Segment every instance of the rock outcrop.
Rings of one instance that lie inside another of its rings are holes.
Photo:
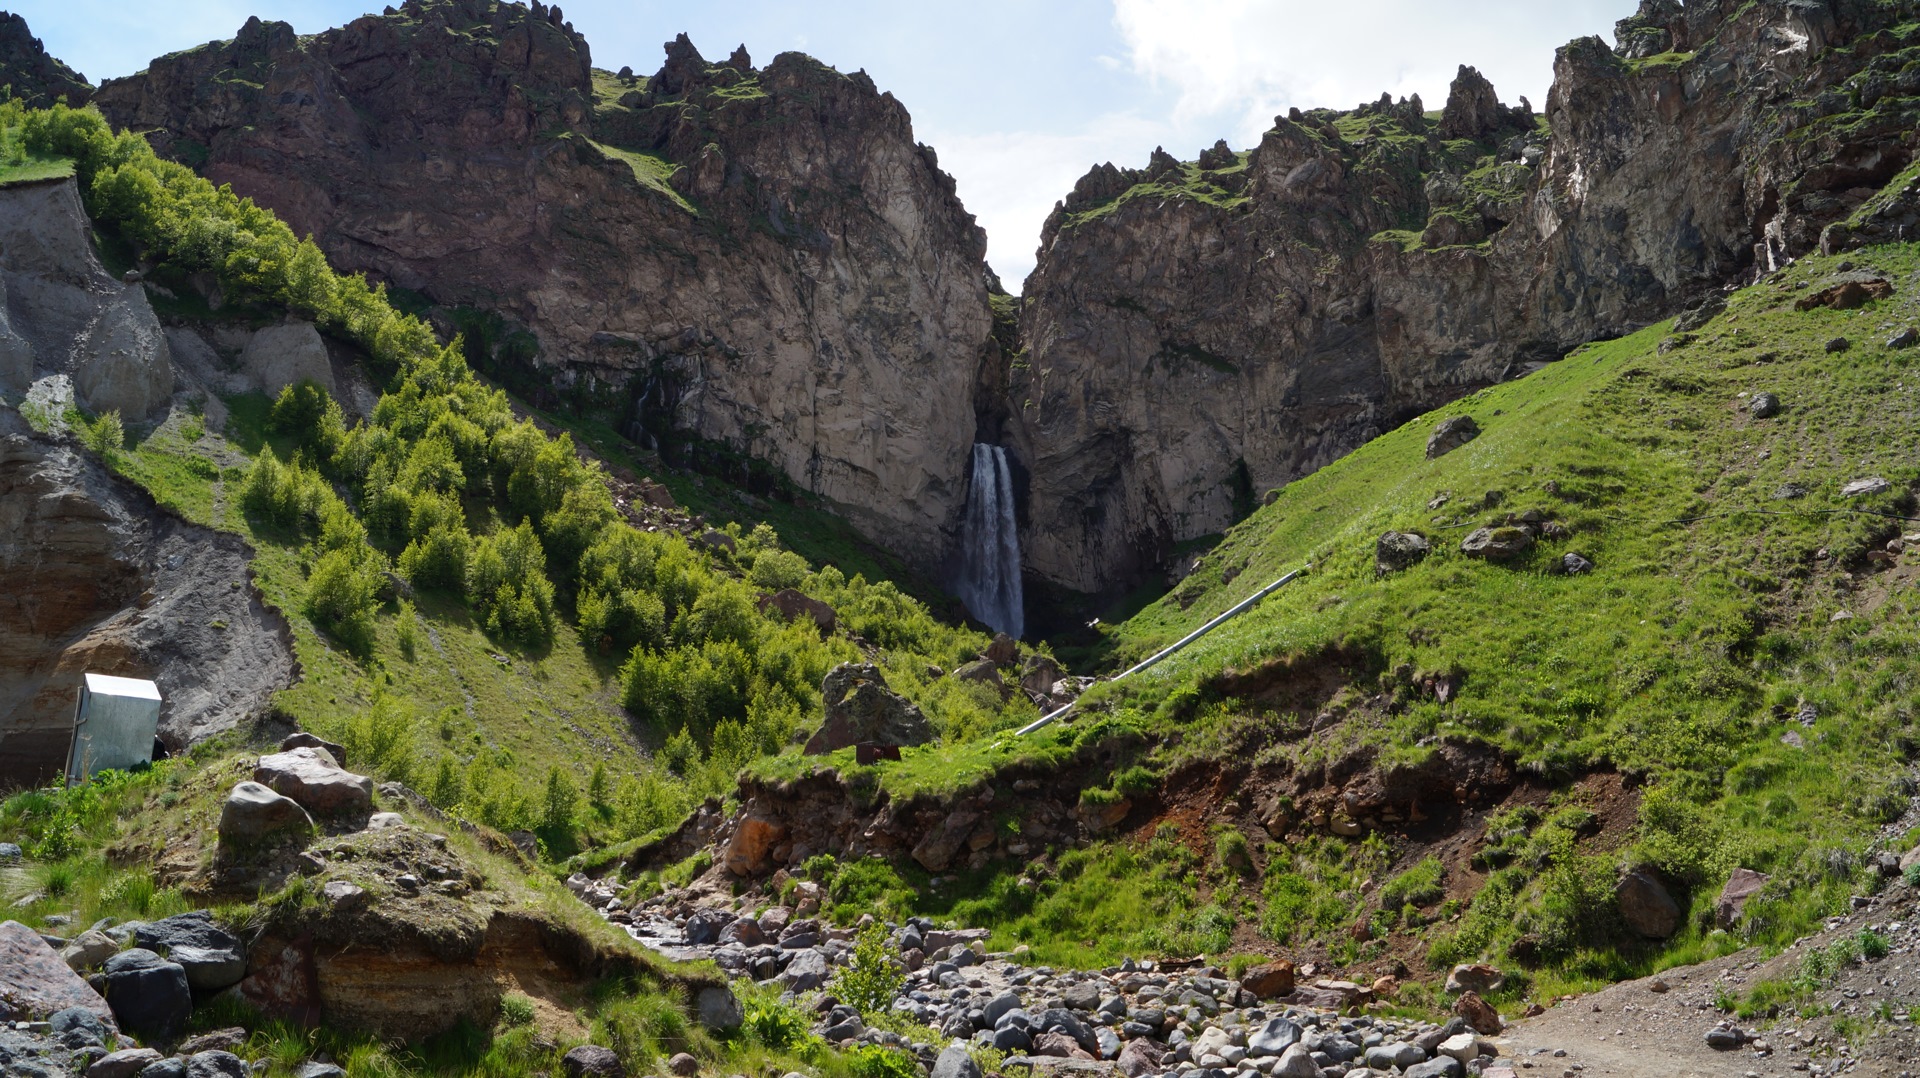
[[[114,124],[149,132],[158,147],[275,210],[301,234],[311,233],[335,263],[424,293],[445,310],[484,310],[501,317],[464,323],[480,367],[545,404],[572,402],[606,412],[626,433],[677,460],[751,460],[752,482],[817,495],[878,542],[926,569],[942,561],[964,500],[976,381],[993,346],[981,233],[930,149],[915,143],[907,111],[861,72],[843,74],[795,52],[756,68],[744,51],[710,64],[684,36],[668,45],[665,65],[649,80],[594,72],[587,43],[550,8],[482,0],[409,0],[396,11],[305,38],[284,23],[250,20],[234,39],[156,59],[145,72],[101,86],[96,102]]]
[[[0,670],[0,787],[37,783],[59,773],[65,760],[79,678],[86,671],[154,679],[163,694],[160,737],[177,749],[229,728],[266,708],[272,693],[291,682],[295,666],[285,621],[266,607],[249,580],[247,548],[239,538],[186,523],[154,504],[150,496],[69,447],[26,433],[16,413],[0,407],[0,562],[0,653],[9,659]]]
[[[0,187],[0,393],[20,393],[37,375],[64,375],[70,378],[78,405],[91,412],[119,411],[129,422],[147,417],[166,405],[175,387],[168,342],[140,284],[124,284],[107,273],[92,250],[91,225],[72,179]]]
[[[1914,159],[1920,80],[1910,65],[1920,41],[1894,8],[1860,0],[1647,2],[1618,28],[1618,47],[1587,37],[1560,49],[1544,116],[1503,105],[1480,74],[1463,67],[1437,124],[1416,100],[1283,115],[1250,152],[1229,156],[1216,147],[1190,165],[1159,152],[1145,170],[1093,169],[1049,219],[1020,315],[1028,362],[1013,373],[1014,447],[1031,478],[1022,546],[1030,573],[1080,592],[1110,589],[1166,566],[1175,543],[1220,531],[1250,509],[1253,495],[1307,473],[1409,417],[1594,339],[1621,334],[1675,313],[1709,293],[1811,251],[1900,237],[1920,201],[1906,190],[1875,196]]]

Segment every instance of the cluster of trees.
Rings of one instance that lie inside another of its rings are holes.
[[[734,550],[697,550],[681,536],[639,532],[621,519],[598,467],[582,462],[568,436],[551,437],[511,412],[507,397],[470,372],[459,340],[443,346],[427,324],[392,307],[381,287],[333,271],[311,239],[300,239],[270,211],[156,155],[141,135],[113,132],[97,112],[57,106],[24,114],[24,144],[33,152],[71,156],[93,219],[132,243],[141,257],[179,275],[211,274],[229,304],[291,310],[363,350],[391,381],[369,421],[348,424],[338,404],[310,383],[287,388],[274,403],[270,418],[285,455],[265,449],[245,477],[240,503],[253,519],[299,535],[308,576],[305,611],[315,623],[361,655],[374,646],[376,618],[402,578],[413,588],[460,595],[493,636],[534,650],[552,645],[557,624],[570,606],[586,647],[627,658],[621,672],[625,704],[667,735],[665,761],[692,788],[672,797],[651,786],[603,807],[637,826],[654,821],[760,754],[778,751],[819,707],[818,685],[831,665],[860,655],[845,636],[824,638],[807,618],[791,624],[758,608],[757,592],[797,586],[835,606],[846,630],[878,645],[909,691],[919,692],[928,662],[952,666],[979,652],[979,635],[941,623],[890,583],[848,579],[831,567],[814,572],[764,525],[736,538]],[[442,771],[429,784],[461,802],[486,802],[501,818],[557,815],[535,807],[540,795],[498,788],[483,770],[460,775]],[[930,714],[956,735],[1013,720],[979,692],[943,686],[923,694]]]

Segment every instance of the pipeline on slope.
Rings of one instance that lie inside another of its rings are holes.
[[[1204,624],[1177,642],[1110,679],[1115,682],[1146,670],[1187,647],[1224,623],[1250,608],[1275,591],[1310,571],[1311,563],[1290,572]],[[1015,736],[1023,736],[1050,725],[1074,709],[1076,701],[1045,715],[1017,731]]]

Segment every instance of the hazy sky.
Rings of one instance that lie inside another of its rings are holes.
[[[760,65],[783,50],[803,50],[845,71],[863,69],[908,106],[919,139],[932,145],[990,236],[990,261],[1014,291],[1032,267],[1040,226],[1053,205],[1091,165],[1104,161],[1140,166],[1157,144],[1185,160],[1223,136],[1237,149],[1250,145],[1288,106],[1347,108],[1387,92],[1421,94],[1429,108],[1440,108],[1458,64],[1477,65],[1510,103],[1524,95],[1543,107],[1555,48],[1576,36],[1610,35],[1613,21],[1633,12],[1634,0],[1110,0],[681,0],[577,0],[562,5],[566,16],[590,41],[596,66],[652,73],[662,59],[661,44],[684,30],[708,58],[722,58],[743,42]],[[382,6],[387,0],[14,0],[48,50],[95,81],[139,71],[152,56],[231,36],[250,14],[290,21],[302,34],[320,31]]]

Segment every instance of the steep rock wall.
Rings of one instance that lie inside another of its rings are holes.
[[[1854,0],[1648,0],[1616,29],[1617,48],[1591,37],[1560,49],[1544,117],[1501,106],[1484,79],[1464,68],[1437,120],[1416,100],[1283,116],[1249,154],[1217,146],[1189,165],[1158,152],[1145,170],[1094,169],[1050,218],[1020,316],[1026,353],[1011,386],[1015,446],[1031,476],[1024,549],[1034,576],[1082,592],[1109,591],[1166,566],[1176,543],[1222,531],[1250,506],[1252,495],[1300,477],[1409,417],[1593,339],[1617,335],[1671,314],[1707,292],[1803,254],[1913,158],[1918,100],[1911,6]]]
[[[538,337],[538,357],[512,332],[497,333],[492,357],[528,385],[571,389],[631,408],[627,433],[670,450],[715,443],[764,463],[833,504],[876,541],[929,568],[945,554],[965,491],[964,470],[975,421],[969,405],[992,331],[983,264],[985,241],[930,150],[915,143],[906,111],[862,73],[846,75],[792,52],[759,69],[744,52],[711,65],[682,37],[652,79],[595,74],[586,43],[553,9],[484,0],[411,0],[396,11],[303,39],[285,24],[250,21],[235,39],[156,60],[146,72],[102,86],[96,101],[114,124],[150,132],[159,147],[280,212],[299,232],[310,232],[340,268],[367,271],[449,306],[500,312]]]

